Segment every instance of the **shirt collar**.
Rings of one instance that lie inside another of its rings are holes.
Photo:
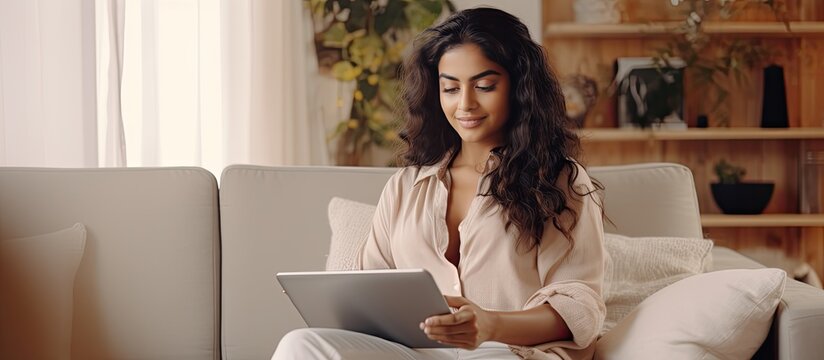
[[[441,180],[445,179],[446,174],[449,164],[453,158],[453,152],[448,152],[440,161],[435,164],[431,165],[427,165],[421,166],[417,176],[415,180],[415,186],[419,182],[430,177],[435,176]]]
[[[444,181],[447,175],[448,168],[456,154],[450,151],[437,163],[432,165],[427,165],[421,166],[414,183],[415,185],[419,182],[435,175],[439,180]],[[490,170],[495,168],[495,157],[490,153],[485,170],[484,174],[488,174]]]

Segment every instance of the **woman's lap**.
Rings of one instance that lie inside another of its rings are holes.
[[[519,359],[505,344],[490,342],[482,344],[479,348],[473,351],[458,349],[414,349],[373,336],[344,330],[311,328],[295,330],[284,336],[271,360],[308,359],[361,359],[365,360],[378,359],[405,359],[414,360],[418,359],[437,360],[456,359],[465,360],[498,359]]]

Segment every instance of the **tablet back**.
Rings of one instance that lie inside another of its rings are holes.
[[[277,278],[281,286],[309,327],[344,329],[377,336],[413,348],[449,347],[428,339],[418,325],[429,316],[450,313],[450,311],[434,280],[426,270],[420,269],[402,270],[333,271],[277,273]]]

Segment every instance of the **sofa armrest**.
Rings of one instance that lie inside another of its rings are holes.
[[[775,315],[770,333],[754,359],[769,359],[790,360],[811,359],[820,357],[824,352],[824,341],[821,340],[824,335],[824,291],[794,280],[788,279],[783,296]]]
[[[774,317],[772,326],[767,338],[752,359],[760,359],[798,360],[819,358],[824,352],[824,341],[821,340],[824,335],[824,291],[792,279],[787,279],[785,290]],[[764,266],[728,248],[716,247],[713,250],[713,265],[710,271],[738,268],[763,268]]]

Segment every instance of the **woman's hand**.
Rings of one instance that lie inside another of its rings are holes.
[[[479,345],[485,341],[493,339],[495,324],[497,317],[493,312],[486,311],[463,297],[444,296],[449,307],[458,308],[455,313],[430,317],[420,324],[421,329],[426,333],[427,337],[438,342],[470,350],[476,349]]]

